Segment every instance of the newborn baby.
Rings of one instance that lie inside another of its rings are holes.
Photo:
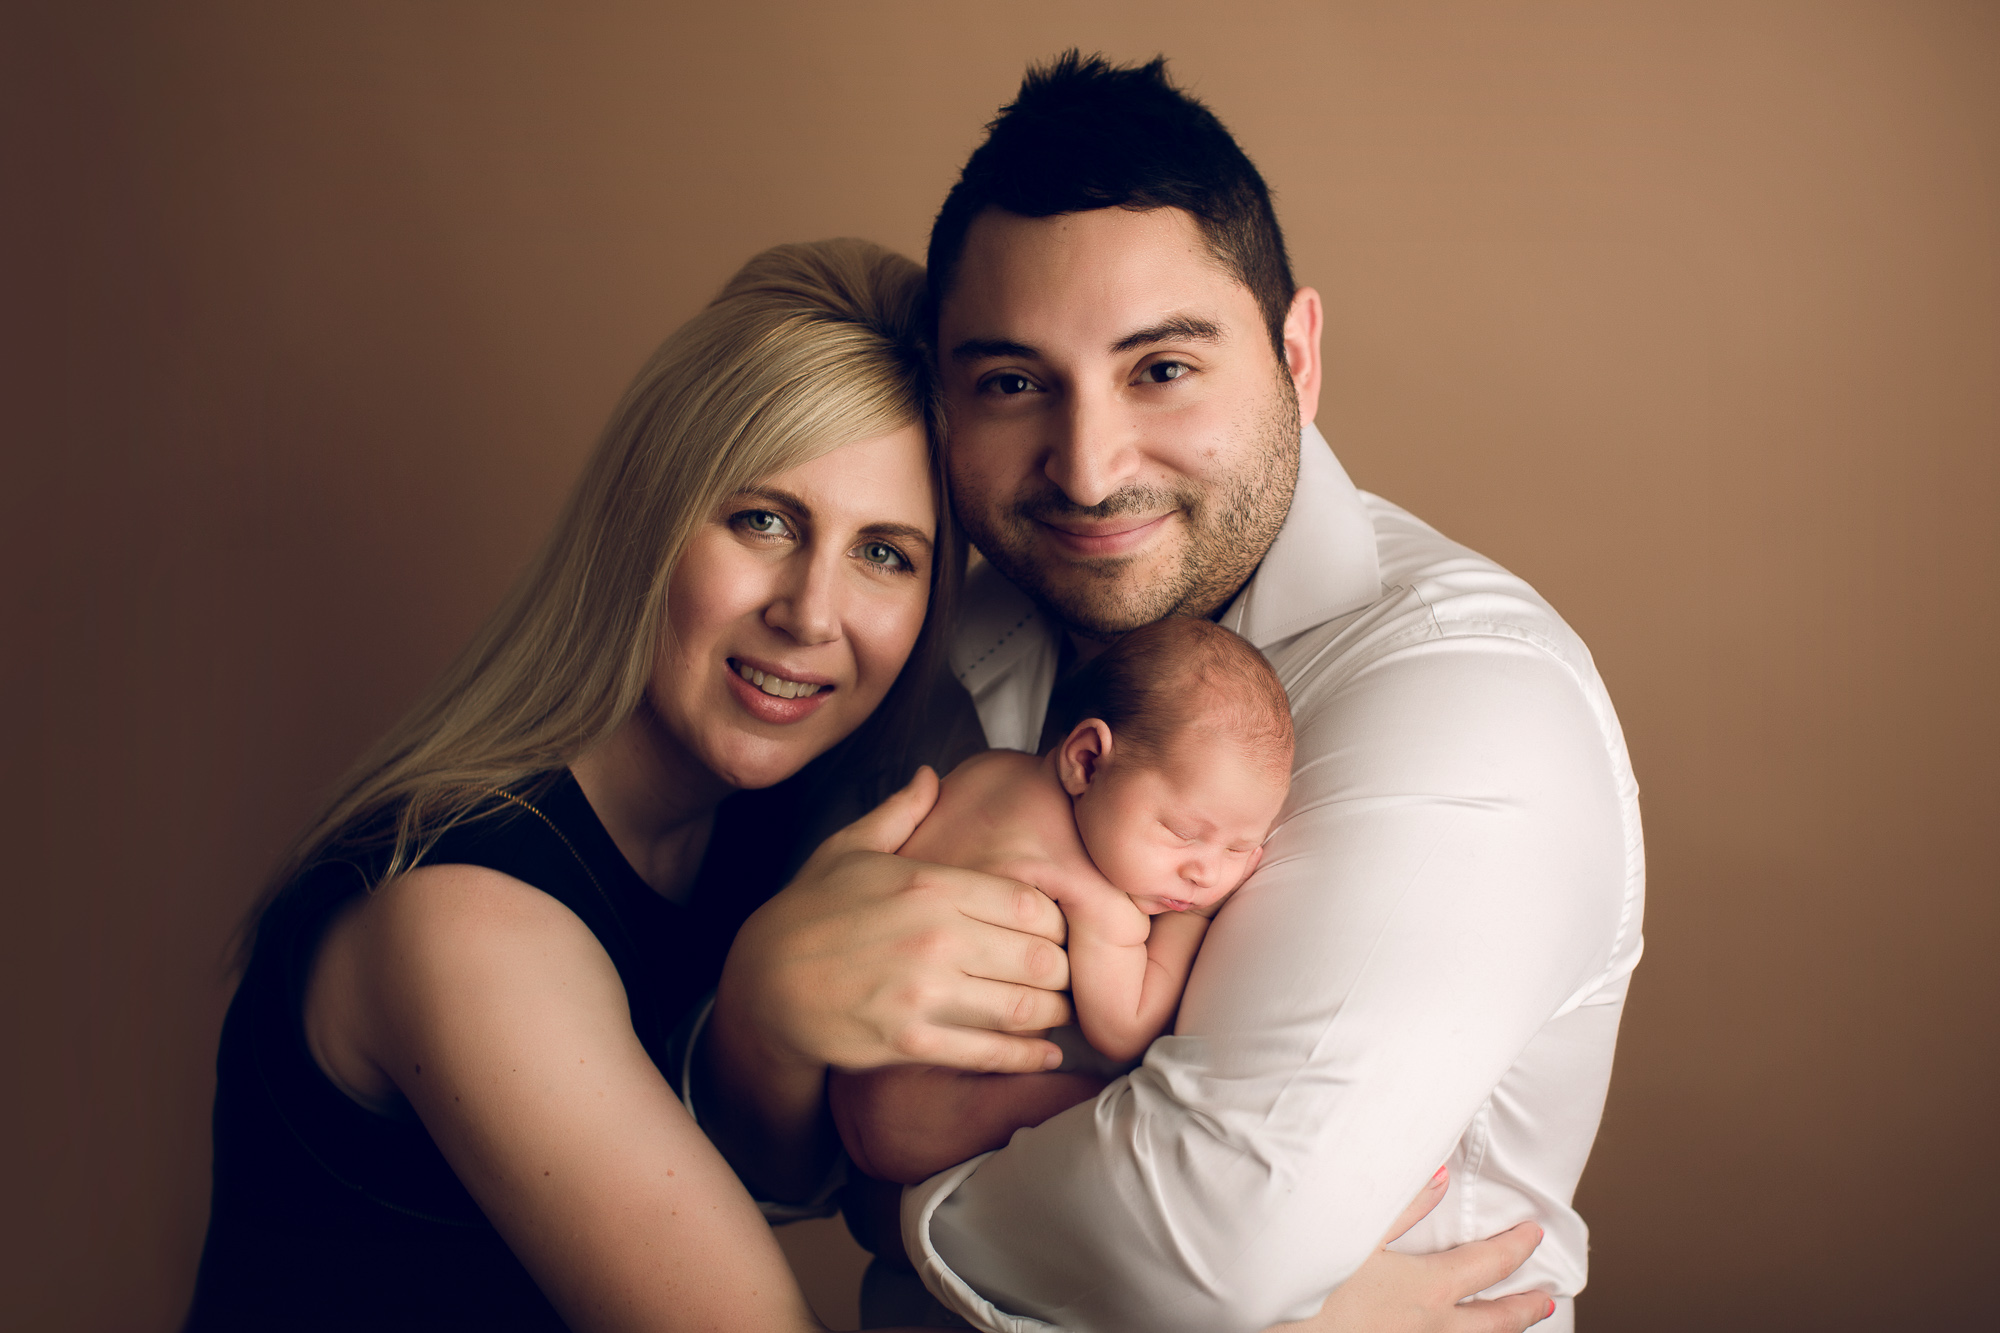
[[[1294,741],[1287,698],[1271,666],[1246,640],[1205,620],[1174,617],[1132,631],[1091,662],[1059,695],[1065,714],[1081,718],[1046,755],[992,749],[967,760],[944,779],[934,808],[899,851],[915,859],[985,871],[1035,886],[1057,902],[1067,919],[1072,996],[1078,1025],[1089,1044],[1118,1065],[1136,1059],[1170,1025],[1209,919],[1261,861],[1262,845],[1287,793]],[[1083,1074],[971,1075],[936,1069],[928,1086],[895,1081],[895,1072],[835,1076],[828,1091],[849,1154],[867,1174],[908,1184],[1004,1142],[1011,1134],[1095,1093],[1104,1080]]]
[[[1288,790],[1293,738],[1286,695],[1266,659],[1240,637],[1205,620],[1174,617],[1132,631],[1091,662],[1066,695],[1077,725],[1045,756],[995,749],[966,760],[944,780],[935,807],[900,851],[913,859],[977,869],[1034,885],[1058,903],[1068,921],[1073,1000],[1081,1033],[1100,1053],[1122,1063],[1140,1055],[1170,1022],[1210,917],[1261,860],[1262,845]]]

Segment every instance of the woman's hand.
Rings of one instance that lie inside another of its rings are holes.
[[[1347,1281],[1333,1291],[1318,1314],[1309,1319],[1275,1326],[1265,1333],[1519,1333],[1553,1313],[1554,1301],[1544,1293],[1533,1291],[1492,1300],[1461,1302],[1516,1272],[1540,1243],[1542,1230],[1530,1221],[1494,1236],[1431,1255],[1403,1255],[1385,1248],[1441,1202],[1450,1178],[1442,1167],[1392,1227],[1380,1246]]]
[[[705,1097],[731,1113],[707,1118],[726,1154],[779,1193],[802,1187],[827,1141],[822,1111],[826,1067],[873,1068],[893,1064],[925,1064],[988,1072],[1031,1072],[1055,1068],[1061,1057],[1057,1046],[1032,1034],[1070,1021],[1064,917],[1053,902],[1034,888],[985,874],[911,861],[894,855],[935,803],[938,779],[927,767],[882,806],[827,840],[788,886],[749,919],[732,946],[700,1053]]]

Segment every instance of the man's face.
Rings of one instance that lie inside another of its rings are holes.
[[[1287,364],[1280,364],[1251,293],[1211,255],[1191,216],[1174,208],[1138,213],[1113,208],[1035,219],[990,209],[973,222],[955,279],[940,310],[939,349],[950,424],[948,461],[956,509],[978,548],[1005,574],[1081,633],[1105,638],[1174,613],[1207,616],[1226,604],[1260,562],[1288,512],[1297,469],[1302,401],[1309,421],[1317,390],[1318,297],[1303,288],[1287,327]]]

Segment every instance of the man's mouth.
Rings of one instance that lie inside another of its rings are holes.
[[[810,697],[832,687],[828,685],[795,680],[762,671],[732,657],[728,662],[738,676],[765,694],[782,699],[794,699]]]
[[[1078,557],[1111,557],[1123,555],[1144,544],[1176,511],[1169,511],[1149,518],[1139,519],[1124,517],[1102,524],[1080,524],[1073,521],[1053,521],[1042,519],[1035,520],[1059,547]]]

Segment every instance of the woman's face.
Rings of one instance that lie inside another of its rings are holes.
[[[916,641],[927,607],[936,521],[924,431],[914,424],[888,435],[850,443],[726,498],[698,530],[669,580],[667,635],[656,660],[648,698],[670,737],[711,773],[736,788],[758,788],[782,780],[853,731],[881,702]]]

